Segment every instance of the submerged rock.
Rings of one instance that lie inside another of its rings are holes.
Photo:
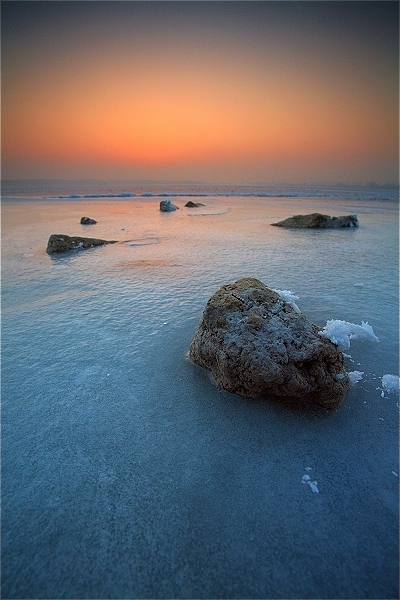
[[[86,225],[97,224],[97,221],[88,217],[82,217],[80,221],[80,224]]]
[[[209,300],[203,312],[201,320],[190,347],[188,356],[195,363],[210,370],[216,382],[225,390],[251,398],[274,397],[288,400],[298,405],[318,405],[329,408],[334,408],[340,405],[349,386],[349,380],[345,367],[343,355],[331,341],[319,335],[320,328],[309,322],[306,317],[277,293],[255,278],[246,278],[221,287]]]
[[[172,203],[170,199],[165,199],[167,200],[161,200],[160,203],[160,211],[165,212],[170,212],[174,211],[178,209],[178,207]]]
[[[118,241],[114,240],[107,240],[75,236],[71,237],[63,234],[52,234],[49,239],[46,251],[47,253],[60,252],[76,249],[86,249],[91,247],[115,243]]]
[[[347,215],[335,217],[318,213],[313,213],[306,215],[295,215],[277,223],[273,223],[270,225],[290,228],[353,228],[359,226],[357,215]]]
[[[185,205],[185,207],[193,208],[194,207],[201,207],[205,206],[205,205],[199,202],[188,201]]]

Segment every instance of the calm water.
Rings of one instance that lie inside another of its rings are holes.
[[[185,195],[172,198],[180,210],[167,214],[158,211],[160,198],[139,194],[173,192],[165,186],[138,187],[133,198],[53,198],[49,196],[118,193],[122,188],[84,186],[61,185],[32,190],[30,199],[24,186],[2,202],[2,598],[398,598],[398,395],[382,392],[381,376],[398,373],[398,207],[394,192],[350,190],[346,191],[180,188],[178,194],[202,192],[203,208],[187,209]],[[299,296],[298,307],[312,321],[323,326],[329,318],[369,322],[381,342],[352,344],[347,368],[364,372],[363,379],[351,388],[341,408],[325,414],[300,413],[273,403],[246,400],[217,389],[206,372],[187,361],[186,354],[206,301],[219,286],[245,276],[255,276],[273,288],[288,289]],[[360,228],[352,230],[305,231],[274,228],[270,224],[293,214],[318,212],[335,215],[358,213]],[[58,255],[47,255],[45,249],[51,233],[118,239],[119,244]],[[319,494],[301,482],[305,473],[318,483]],[[95,226],[80,226],[82,215],[98,220]]]

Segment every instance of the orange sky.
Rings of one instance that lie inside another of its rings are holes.
[[[396,32],[391,23],[396,3],[359,2],[349,10],[344,3],[247,3],[193,3],[75,2],[61,8],[59,2],[29,3],[3,2],[2,95],[2,178],[69,178],[190,179],[222,183],[368,181],[395,181],[398,176],[398,52]],[[377,15],[383,21],[378,30]]]

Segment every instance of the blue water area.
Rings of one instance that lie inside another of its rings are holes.
[[[90,200],[6,202],[3,208],[2,376],[2,598],[398,598],[398,395],[382,388],[382,375],[398,373],[398,216],[396,203],[343,196],[339,198],[302,200],[301,211],[295,201],[209,196],[200,219],[193,219],[184,198],[173,199],[181,208],[172,214],[159,214],[157,199]],[[186,355],[206,301],[219,286],[252,274],[272,287],[297,293],[299,307],[310,320],[321,325],[333,317],[356,323],[369,321],[380,343],[356,342],[349,349],[348,370],[363,372],[361,380],[351,387],[340,409],[332,412],[301,411],[278,403],[245,399],[219,389],[206,371],[189,362]],[[334,214],[359,213],[360,228],[350,231],[291,231],[269,226],[271,222],[305,210]],[[96,236],[122,242],[118,244],[55,256],[44,252],[50,233],[82,234],[79,219],[84,213],[97,219]]]

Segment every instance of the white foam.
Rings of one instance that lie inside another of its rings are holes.
[[[338,346],[341,351],[350,348],[350,342],[354,340],[363,341],[370,341],[379,342],[378,337],[374,334],[373,329],[367,322],[362,321],[361,325],[359,325],[342,320],[335,320],[328,320],[326,325],[319,333],[319,335],[331,340],[334,344]]]

